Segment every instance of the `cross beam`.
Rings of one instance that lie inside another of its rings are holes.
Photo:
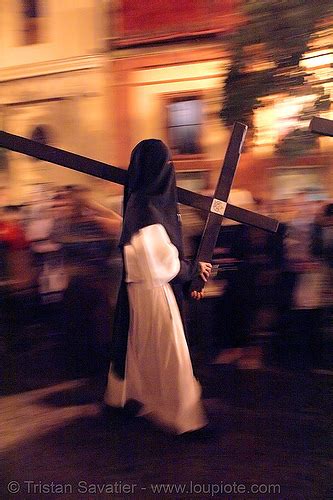
[[[312,132],[322,135],[329,136],[333,137],[333,120],[326,119],[317,117],[315,117],[311,120],[309,128],[310,128],[311,133]]]
[[[115,166],[47,145],[19,136],[2,131],[0,131],[0,147],[40,159],[41,160],[87,174],[122,185],[126,182],[127,174],[126,170]],[[225,209],[225,217],[232,220],[257,227],[270,232],[276,232],[278,223],[276,220],[258,214],[257,218],[254,222],[251,217],[252,212],[233,205],[228,203]],[[181,204],[188,205],[206,212],[210,211],[212,202],[211,198],[179,187],[177,187],[177,191],[178,199]]]
[[[228,203],[229,194],[244,140],[247,127],[237,122],[234,127],[225,157],[220,176],[213,198],[196,193],[177,187],[178,202],[208,212],[206,223],[196,259],[200,260],[211,261],[218,234],[224,217],[241,223],[248,224],[272,232],[276,232],[278,227],[278,221],[254,212],[246,210]],[[123,169],[92,159],[33,141],[29,139],[0,131],[0,147],[8,149],[77,171],[123,185],[126,183],[127,171]],[[191,289],[202,290],[204,283],[200,279],[191,285]]]

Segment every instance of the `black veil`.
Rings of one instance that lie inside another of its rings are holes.
[[[177,211],[177,197],[175,175],[168,148],[161,140],[149,139],[140,142],[133,150],[128,171],[128,181],[125,187],[123,211],[123,228],[120,240],[120,246],[127,244],[138,230],[152,224],[162,224],[166,230],[171,241],[177,248],[181,258],[183,254],[182,232]]]
[[[194,266],[184,259],[181,224],[177,212],[177,195],[174,169],[167,146],[160,140],[154,139],[142,140],[133,150],[128,170],[128,179],[124,190],[123,213],[123,227],[119,245],[123,253],[123,246],[130,242],[131,238],[136,232],[144,227],[158,223],[163,225],[171,241],[178,249],[181,266],[178,276],[173,280],[172,285],[181,314],[182,314],[182,285],[194,277]],[[130,318],[127,288],[125,281],[125,270],[123,264],[123,275],[118,295],[111,345],[111,366],[112,372],[124,380],[129,324]]]

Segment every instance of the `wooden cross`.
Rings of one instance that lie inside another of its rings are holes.
[[[227,218],[242,223],[254,226],[272,232],[276,232],[278,228],[278,221],[254,212],[229,204],[228,199],[247,129],[246,125],[236,122],[234,126],[213,198],[196,193],[177,187],[178,202],[208,212],[204,230],[195,261],[211,261],[223,218]],[[62,150],[2,131],[0,131],[0,146],[30,156],[119,184],[125,185],[127,176],[127,171],[123,169],[95,160]],[[199,278],[192,281],[191,290],[201,291],[205,283]]]
[[[324,135],[333,137],[333,120],[325,119],[317,117],[316,117],[311,120],[310,125],[309,127],[311,132],[317,133],[321,135]]]

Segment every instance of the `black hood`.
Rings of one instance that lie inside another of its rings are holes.
[[[142,140],[132,151],[128,172],[128,178],[124,193],[123,226],[120,242],[120,246],[129,243],[133,235],[141,228],[154,224],[162,224],[166,230],[171,241],[177,248],[181,257],[183,256],[182,233],[177,210],[177,195],[174,169],[167,146],[160,140],[154,139]]]

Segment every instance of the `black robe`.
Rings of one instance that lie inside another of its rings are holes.
[[[119,245],[122,251],[124,245],[129,243],[133,235],[142,228],[154,224],[161,224],[165,229],[171,241],[178,248],[180,263],[180,271],[171,283],[181,315],[183,311],[184,288],[197,274],[197,267],[195,262],[188,261],[184,257],[181,223],[177,208],[177,196],[174,167],[171,161],[168,149],[162,141],[154,139],[148,139],[140,142],[133,150],[128,171],[128,179],[124,192],[123,215],[123,227]],[[111,368],[115,375],[124,380],[130,315],[129,310],[129,303],[125,278],[124,257],[123,259],[123,274],[118,296],[111,345]]]

